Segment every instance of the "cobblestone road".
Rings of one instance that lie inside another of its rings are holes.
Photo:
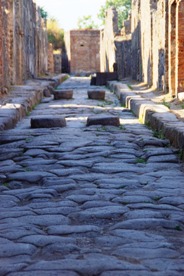
[[[60,86],[74,89],[74,100],[52,100],[46,99],[27,117],[19,123],[15,129],[0,133],[0,182],[0,275],[17,276],[31,275],[48,276],[58,275],[63,276],[121,276],[145,276],[149,275],[164,276],[171,276],[184,275],[184,174],[182,170],[182,166],[178,161],[177,151],[169,147],[168,141],[153,137],[153,132],[140,123],[130,111],[120,106],[116,97],[106,90],[106,101],[87,100],[88,79],[72,78]],[[30,129],[30,118],[43,115],[62,115],[67,117],[67,127],[47,129]],[[121,127],[105,126],[86,126],[87,116],[113,115],[121,117]]]

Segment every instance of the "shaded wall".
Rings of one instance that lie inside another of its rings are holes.
[[[118,26],[118,15],[116,9],[110,8],[107,12],[106,14],[104,30],[101,33],[100,52],[101,72],[113,72],[114,70],[114,65],[116,62],[116,55],[115,40],[115,36],[119,33]]]
[[[104,29],[101,33],[100,56],[101,68],[101,72],[110,72],[117,71],[119,80],[129,76],[130,76],[131,70],[131,42],[130,25],[130,21],[125,22],[123,31],[121,34],[118,28],[118,14],[115,8],[110,8],[106,14],[105,25]]]
[[[166,0],[160,0],[156,1],[152,0],[132,0],[132,31],[132,78],[136,80],[144,82],[156,89],[164,90],[165,84],[165,75],[167,50],[166,39],[167,41],[166,32]]]
[[[46,22],[41,17],[40,10],[36,6],[33,0],[0,0],[0,88],[2,92],[4,88],[8,88],[12,84],[22,84],[26,79],[44,74],[48,68],[48,43],[46,27]]]
[[[148,84],[158,90],[162,90],[170,93],[172,97],[177,97],[179,93],[184,92],[184,76],[183,78],[184,63],[184,0],[160,0],[156,1],[152,0],[132,0],[132,75],[133,79],[142,81]]]

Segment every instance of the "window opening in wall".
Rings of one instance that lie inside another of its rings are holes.
[[[82,47],[84,47],[84,44],[82,43],[79,45]]]

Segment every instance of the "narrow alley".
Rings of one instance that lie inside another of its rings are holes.
[[[67,100],[53,100],[53,98],[44,98],[26,118],[20,121],[14,129],[0,132],[0,183],[0,276],[43,276],[147,276],[151,275],[160,276],[180,276],[184,274],[184,241],[183,237],[184,225],[183,215],[184,207],[183,165],[179,162],[179,152],[169,146],[169,141],[155,136],[152,130],[143,125],[129,110],[121,106],[116,96],[104,87],[106,93],[105,100],[88,99],[87,91],[93,88],[98,91],[99,87],[91,87],[89,78],[71,77],[59,87],[74,90],[73,99]],[[66,118],[66,127],[46,128],[30,128],[31,118],[51,117],[62,116]],[[93,118],[120,117],[120,126],[104,125],[86,125],[88,117]]]

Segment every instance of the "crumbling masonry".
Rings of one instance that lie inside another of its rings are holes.
[[[170,93],[174,97],[178,97],[179,93],[184,92],[184,74],[183,76],[184,65],[184,0],[159,0],[157,1],[153,0],[132,0],[132,47],[132,78],[138,80],[143,81],[156,89],[163,90]]]
[[[48,68],[47,54],[48,48],[48,42],[46,28],[46,22],[41,17],[40,10],[36,6],[33,0],[0,0],[0,75],[0,88],[1,92],[6,91],[9,86],[15,84],[22,84],[26,79],[44,74]]]

